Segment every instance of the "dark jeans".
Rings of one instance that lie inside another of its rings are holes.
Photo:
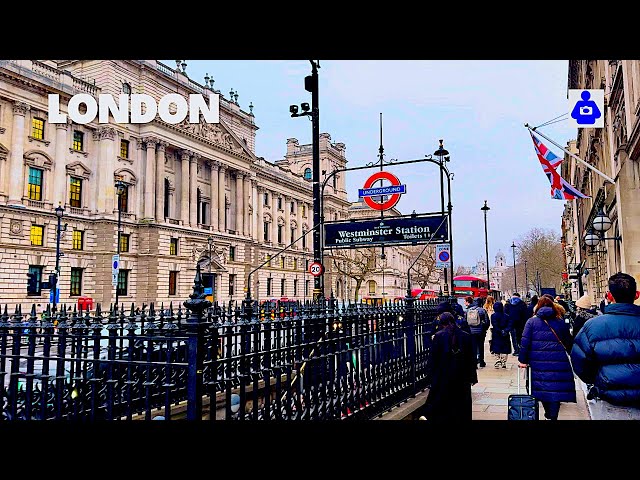
[[[471,334],[472,344],[472,349],[475,355],[478,364],[485,364],[484,357],[484,345],[486,334],[486,332],[479,334]]]
[[[552,420],[557,420],[559,412],[560,406],[560,401],[541,401],[544,409],[544,414],[547,419]]]
[[[510,333],[511,333],[511,337],[513,345],[513,352],[516,356],[519,352],[520,344],[520,340],[521,336],[518,336],[518,335],[515,329],[512,329]]]

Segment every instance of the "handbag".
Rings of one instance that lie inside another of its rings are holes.
[[[559,337],[555,331],[547,321],[548,320],[544,319],[543,320],[551,330],[554,335],[558,341],[562,346],[565,353],[568,359],[570,364],[571,364],[571,359],[566,347]]]

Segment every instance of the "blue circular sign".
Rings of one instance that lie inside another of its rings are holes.
[[[114,261],[113,264],[113,268],[116,269],[118,268],[118,261]]]
[[[441,251],[438,256],[440,262],[445,262],[449,261],[450,256],[448,252],[446,251]]]

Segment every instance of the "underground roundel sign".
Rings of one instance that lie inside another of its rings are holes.
[[[365,183],[363,188],[359,190],[359,196],[363,198],[365,203],[371,208],[375,210],[382,211],[390,209],[396,205],[402,194],[406,193],[406,185],[402,185],[397,177],[388,171],[379,171],[368,178]],[[385,180],[391,184],[385,186],[372,188],[374,182]],[[384,200],[384,195],[389,197],[384,201],[376,201],[373,197],[380,197]]]

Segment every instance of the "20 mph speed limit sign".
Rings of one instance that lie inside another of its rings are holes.
[[[312,276],[317,277],[321,275],[322,275],[324,269],[322,264],[319,262],[314,262],[309,265],[309,272]]]

